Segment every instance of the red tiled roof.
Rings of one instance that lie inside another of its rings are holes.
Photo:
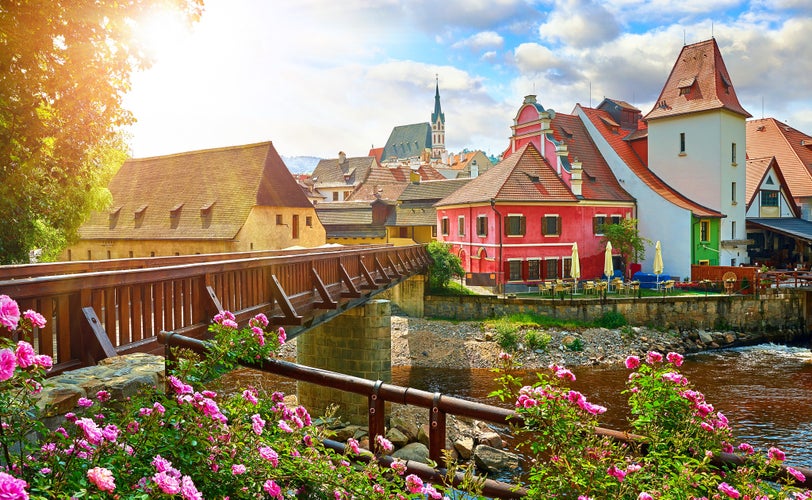
[[[93,212],[79,231],[81,238],[132,239],[234,239],[254,206],[267,206],[304,208],[312,205],[287,168],[270,141],[256,144],[188,152],[164,156],[127,160],[108,185],[113,198],[113,211]]]
[[[684,46],[653,108],[646,116],[646,120],[675,116],[687,113],[720,109],[725,109],[748,117],[752,116],[740,105],[715,38],[698,43]]]
[[[373,148],[369,150],[368,156],[373,157],[379,162],[381,162],[384,149],[385,148],[381,147],[379,148]]]
[[[772,164],[774,163],[774,157],[763,157],[765,158],[749,159],[746,160],[746,181],[745,198],[747,201],[747,206],[749,207],[757,190],[764,180],[764,177]]]
[[[620,185],[603,157],[589,135],[579,117],[570,114],[556,113],[551,125],[556,138],[567,144],[569,161],[581,160],[583,171],[582,195],[584,199],[608,201],[633,201],[633,197],[626,192]]]
[[[577,200],[568,187],[558,176],[554,170],[540,154],[532,143],[528,143],[504,160],[450,195],[438,202],[436,206],[487,202],[491,200],[520,202],[525,201],[554,201],[571,202]],[[538,182],[533,182],[533,178],[538,178]]]
[[[608,115],[605,111],[584,107],[579,107],[618,155],[634,173],[641,180],[660,196],[677,206],[691,211],[697,217],[722,217],[721,213],[703,206],[689,199],[672,188],[650,170],[635,152],[626,138],[637,133],[607,126],[601,116]]]
[[[746,121],[746,142],[747,156],[751,158],[775,157],[794,197],[812,197],[812,137],[772,118],[765,118]]]
[[[352,202],[363,201],[370,202],[376,199],[388,200],[393,201],[398,199],[409,183],[400,183],[378,184],[367,183],[358,187],[350,196],[347,200]]]

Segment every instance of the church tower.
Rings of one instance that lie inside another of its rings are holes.
[[[439,80],[436,76],[436,87],[434,111],[431,116],[432,142],[432,158],[440,158],[446,152],[445,143],[445,119],[444,114],[441,109],[439,90]]]

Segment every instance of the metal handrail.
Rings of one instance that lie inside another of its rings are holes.
[[[340,390],[368,396],[369,400],[369,433],[371,437],[385,434],[383,405],[386,401],[425,408],[430,411],[429,443],[429,458],[441,464],[441,451],[445,446],[445,414],[469,417],[496,423],[520,426],[524,419],[513,410],[493,406],[411,388],[398,386],[289,362],[278,359],[267,358],[255,363],[239,363],[246,367]],[[172,333],[162,332],[158,336],[158,341],[167,347],[174,346],[185,348],[205,356],[208,342]],[[498,498],[523,498],[526,491],[502,482],[487,480],[483,493]],[[645,444],[645,437],[618,430],[596,427],[596,434],[624,442]],[[806,476],[805,482],[798,482],[786,472],[786,467],[782,466],[781,470],[774,476],[766,479],[774,480],[791,478],[797,485],[812,489],[812,469],[794,467]],[[711,462],[718,467],[743,464],[742,458],[734,454],[715,453]]]

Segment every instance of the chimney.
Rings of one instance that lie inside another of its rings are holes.
[[[561,159],[568,157],[568,149],[567,144],[561,143],[556,145],[556,154],[558,158],[557,165],[557,172],[560,177],[562,173],[561,167],[562,163]]]
[[[582,196],[582,163],[576,158],[571,165],[571,190],[574,195],[579,197]]]
[[[541,122],[541,133],[545,134],[552,132],[550,125],[551,125],[551,117],[549,111],[543,111],[539,114],[539,118]]]
[[[338,158],[339,164],[344,164],[346,161],[346,155],[344,151],[340,151],[338,154]]]

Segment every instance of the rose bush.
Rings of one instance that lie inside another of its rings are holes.
[[[782,472],[780,467],[786,456],[778,448],[771,448],[765,457],[745,442],[735,446],[728,419],[705,399],[678,370],[683,360],[681,354],[649,352],[644,360],[632,355],[625,360],[626,367],[631,371],[625,392],[629,398],[631,431],[643,437],[640,441],[630,440],[622,441],[596,434],[598,418],[606,409],[588,401],[584,395],[567,387],[566,382],[576,380],[570,371],[556,365],[550,366],[550,373],[538,373],[538,382],[526,387],[513,373],[516,367],[510,355],[500,354],[499,378],[502,388],[493,394],[505,400],[511,398],[526,424],[517,431],[528,443],[534,457],[530,466],[528,492],[531,498],[576,497],[580,500],[597,499],[753,499],[812,499],[812,493],[793,486],[795,480],[804,481],[803,474],[791,467]],[[723,467],[715,466],[711,459],[718,452],[736,453],[742,458],[742,465]],[[785,475],[779,483],[762,480],[780,475]]]
[[[239,328],[232,313],[225,311],[216,316],[210,328],[213,338],[208,356],[203,360],[181,352],[176,374],[169,377],[167,387],[151,389],[126,402],[111,401],[110,394],[101,390],[91,398],[80,398],[76,411],[66,414],[64,423],[53,431],[45,428],[34,400],[52,359],[37,355],[29,343],[4,340],[0,354],[0,432],[3,470],[0,474],[0,500],[16,500],[65,498],[136,499],[161,498],[203,499],[272,498],[376,499],[443,498],[443,492],[456,497],[456,491],[422,482],[417,476],[405,476],[405,464],[396,461],[392,467],[380,467],[376,460],[356,461],[361,455],[374,456],[351,439],[343,456],[324,446],[325,429],[314,425],[306,408],[286,406],[282,393],[263,395],[250,387],[226,399],[200,385],[240,361],[270,356],[285,340],[285,331],[267,332],[268,319],[260,314],[251,319],[245,328]],[[0,325],[24,337],[45,323],[45,318],[29,310],[21,314],[14,300],[0,295]],[[391,451],[392,444],[381,438],[373,444],[375,454]]]

